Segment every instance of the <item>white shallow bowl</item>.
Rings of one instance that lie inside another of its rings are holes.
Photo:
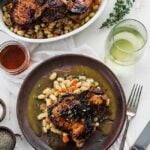
[[[2,12],[0,9],[0,30],[17,39],[23,41],[33,43],[44,43],[56,41],[67,38],[68,37],[69,37],[78,33],[85,29],[94,22],[95,22],[96,19],[101,15],[105,8],[107,4],[108,0],[102,0],[101,4],[96,14],[95,15],[95,16],[82,26],[70,32],[56,37],[41,39],[35,39],[23,37],[18,35],[11,31],[10,30],[4,23],[2,19]]]

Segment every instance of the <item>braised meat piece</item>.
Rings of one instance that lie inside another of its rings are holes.
[[[70,18],[77,22],[78,20],[78,22],[87,16],[87,15],[91,9],[93,1],[94,0],[75,0],[72,5],[71,7],[70,5],[69,11],[68,13]]]
[[[48,3],[50,7],[55,8],[59,8],[57,7],[61,8],[62,6],[67,4],[67,0],[48,0]]]
[[[42,19],[43,22],[47,22],[57,20],[62,18],[66,15],[67,11],[67,6],[65,1],[63,0],[48,0],[48,4],[49,6],[44,13]]]
[[[15,24],[23,26],[31,24],[38,20],[42,18],[42,21],[45,22],[56,20],[64,17],[67,12],[67,8],[66,1],[64,0],[15,0],[13,3],[12,14],[11,16],[12,20]]]
[[[87,15],[91,8],[93,0],[14,0],[13,3],[12,11],[11,16],[12,22],[17,25],[22,26],[30,25],[39,20],[41,20],[44,22],[48,22],[60,19],[67,15],[75,21],[79,21],[85,17]]]
[[[76,118],[77,121],[77,117],[75,117],[79,114],[75,114],[79,112],[76,110],[80,109],[80,104],[78,98],[78,96],[74,94],[75,95],[71,94],[69,94],[64,96],[63,96],[60,101],[60,102],[56,104],[57,105],[52,108],[50,108],[49,116],[52,121],[53,121],[54,125],[58,127],[63,129],[64,130],[68,130],[68,128],[71,128],[71,123],[70,125],[71,119],[72,118],[74,117],[74,122]],[[75,112],[72,112],[73,111]]]
[[[82,92],[81,94],[69,94],[62,96],[57,104],[48,108],[48,115],[50,119],[56,127],[57,128],[64,131],[68,133],[74,142],[76,142],[77,147],[81,147],[84,143],[85,139],[87,138],[95,131],[96,127],[94,123],[93,124],[94,117],[98,115],[100,113],[101,109],[106,103],[106,101],[107,97],[105,97],[103,92],[102,92],[98,89],[93,89]]]
[[[42,0],[15,0],[13,3],[12,11],[11,16],[12,21],[16,24],[19,25],[24,26],[22,25],[27,25],[32,24],[32,23],[40,18],[45,10],[48,6],[47,3],[46,3]]]

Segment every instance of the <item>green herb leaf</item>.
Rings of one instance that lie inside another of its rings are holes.
[[[114,7],[112,12],[109,14],[109,18],[105,19],[107,20],[103,22],[101,27],[100,28],[108,27],[106,28],[108,28],[114,25],[122,19],[124,18],[124,16],[130,12],[130,8],[132,7],[134,2],[136,1],[134,0],[117,0]]]
[[[0,10],[6,3],[10,0],[0,0]]]

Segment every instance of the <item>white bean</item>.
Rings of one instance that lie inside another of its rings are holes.
[[[57,91],[54,89],[55,88],[51,89],[51,94],[53,94]]]
[[[88,88],[83,86],[79,89],[82,91],[84,91],[88,90]]]
[[[55,90],[54,94],[56,97],[60,94],[56,91]]]
[[[46,108],[46,104],[44,103],[43,102],[40,106],[40,110],[45,110]]]
[[[47,116],[47,114],[46,113],[42,113],[38,115],[37,118],[39,120],[41,120]]]
[[[39,100],[44,99],[45,99],[45,95],[41,94],[39,96],[38,94],[38,99],[41,99]]]
[[[96,14],[93,12],[91,14],[90,12],[90,17],[92,17]]]
[[[59,82],[57,81],[52,82],[54,83],[54,87],[56,85],[59,85]]]
[[[57,101],[57,97],[53,94],[51,94],[49,98],[52,100]]]
[[[96,125],[97,128],[100,124],[99,123],[99,122],[96,122],[95,126]]]
[[[48,124],[50,125],[50,128],[54,128],[54,127],[53,123]]]
[[[86,81],[89,83],[93,83],[94,81],[94,79],[90,78],[89,77]]]
[[[84,76],[78,76],[79,78],[79,80],[86,80],[86,77]]]
[[[50,125],[48,123],[46,126],[47,131],[48,130],[50,129]]]
[[[68,136],[68,134],[64,132],[63,135],[64,136]]]
[[[110,102],[110,101],[109,97],[106,101],[106,105],[109,106]]]
[[[77,87],[81,87],[81,82],[78,82],[77,85]]]
[[[24,35],[24,31],[17,31],[17,34],[23,36]]]
[[[46,125],[46,120],[44,120],[46,119],[42,120],[42,126],[45,127]]]
[[[50,88],[46,88],[43,92],[43,94],[49,95],[51,92]]]
[[[47,128],[45,127],[43,127],[43,132],[46,133],[47,133]]]
[[[86,82],[82,82],[82,86],[85,87],[89,88],[91,85],[91,83]]]
[[[96,87],[97,86],[100,84],[97,82],[94,83]]]
[[[77,89],[73,92],[79,94],[80,93],[80,89]]]
[[[59,85],[55,85],[55,89],[59,91],[61,91],[61,87]]]
[[[54,81],[54,87],[55,89],[60,91],[61,90],[61,86],[60,88],[58,81]]]
[[[35,30],[39,30],[40,26],[38,25],[36,25],[34,26]]]
[[[50,75],[50,80],[54,80],[57,76],[57,74],[58,73],[54,72]]]
[[[100,90],[101,90],[101,87],[98,86],[97,88]]]
[[[89,21],[89,20],[90,19],[88,15],[85,19],[86,22]]]
[[[51,132],[61,135],[62,133],[63,132],[55,128],[51,128]]]
[[[62,83],[60,84],[61,88],[67,89],[66,88],[66,87],[64,83]]]
[[[94,119],[94,122],[97,122],[98,120],[98,118],[96,116]]]
[[[56,81],[63,82],[64,80],[64,78],[60,77],[56,79],[58,80]]]
[[[59,91],[61,91],[61,87],[59,85],[55,85],[54,88]]]
[[[46,99],[46,105],[48,106],[52,104],[51,99]]]

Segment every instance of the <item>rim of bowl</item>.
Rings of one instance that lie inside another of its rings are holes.
[[[105,8],[108,1],[109,0],[102,0],[101,5],[100,5],[98,10],[93,18],[92,18],[86,23],[82,26],[70,32],[56,37],[43,39],[35,39],[23,37],[20,36],[11,31],[10,30],[4,23],[1,16],[0,20],[2,28],[1,31],[3,31],[3,32],[8,34],[13,37],[19,40],[32,43],[43,43],[52,42],[67,38],[68,37],[72,36],[82,31],[88,27],[97,20],[97,18],[101,15]],[[2,15],[2,11],[0,10],[1,15]]]
[[[121,132],[125,122],[126,116],[126,99],[124,91],[121,84],[115,74],[102,62],[92,57],[81,54],[64,54],[62,55],[57,55],[42,62],[33,69],[28,75],[25,79],[20,89],[17,100],[16,113],[17,111],[17,118],[19,126],[23,134],[27,140],[32,146],[34,148],[39,148],[35,143],[31,142],[29,137],[26,132],[26,128],[25,130],[22,125],[22,121],[20,119],[19,108],[20,102],[19,98],[20,99],[23,89],[25,84],[29,79],[36,69],[44,64],[48,61],[59,58],[59,57],[74,56],[85,57],[94,61],[97,63],[99,63],[104,67],[106,68],[108,74],[112,76],[110,77],[113,77],[115,81],[114,81],[117,86],[120,90],[121,92],[120,94],[122,98],[122,107],[123,105],[122,113],[123,115],[118,126],[118,129],[115,134],[113,138],[112,137],[109,143],[103,150],[106,150],[112,146],[119,136]]]

